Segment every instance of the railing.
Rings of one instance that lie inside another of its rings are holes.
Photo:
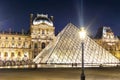
[[[63,68],[61,67],[66,68],[70,68],[74,67],[77,68],[81,68],[82,64],[80,63],[39,63],[41,64],[37,64],[37,68]],[[96,63],[96,64],[89,63],[85,63],[84,66],[87,67],[119,67],[120,65],[119,63],[108,63],[100,64]]]
[[[33,60],[25,60],[27,61],[21,60],[23,61],[0,61],[0,68],[81,68],[81,63],[44,63],[36,64],[31,61]],[[111,63],[97,64],[99,63],[93,64],[89,63],[86,63],[83,65],[87,68],[98,67],[120,67],[120,64],[118,63]]]

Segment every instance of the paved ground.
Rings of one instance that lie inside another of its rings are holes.
[[[65,68],[59,68],[51,69],[53,68],[46,69],[43,68],[39,69],[4,69],[0,70],[0,80],[80,80],[80,77],[81,69]],[[87,68],[86,70],[85,68],[86,80],[120,80],[120,68]]]

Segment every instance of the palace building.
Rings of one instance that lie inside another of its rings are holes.
[[[37,14],[36,16],[32,14],[30,16],[30,33],[28,34],[24,34],[24,32],[20,33],[21,34],[15,33],[14,33],[10,31],[8,33],[6,32],[0,33],[0,60],[3,61],[19,61],[24,60],[24,61],[29,59],[31,60],[37,56],[37,54],[41,52],[50,42],[54,40],[55,36],[54,32],[55,28],[53,24],[53,17],[52,15],[49,19],[48,15],[41,14]]]
[[[118,37],[114,35],[114,33],[110,27],[102,26],[104,27],[101,27],[99,28],[95,37],[94,40],[101,46],[111,53],[112,53],[112,56],[113,54],[116,58],[120,59],[120,41]]]
[[[80,39],[78,34],[79,30],[77,27],[70,23],[56,36],[55,35],[55,28],[53,22],[53,16],[51,16],[49,17],[48,15],[40,14],[35,15],[31,14],[30,17],[30,31],[26,35],[22,29],[22,33],[13,33],[10,29],[9,32],[4,32],[0,33],[0,66],[5,65],[23,65],[27,63],[28,64],[30,64],[26,62],[33,62],[38,64],[42,63],[63,64],[71,64],[75,63],[77,64],[81,64],[81,39]],[[85,54],[85,65],[87,66],[96,65],[98,66],[102,64],[102,65],[111,64],[118,64],[120,59],[120,42],[119,38],[115,36],[110,27],[105,27],[105,26],[99,28],[95,38],[90,38],[92,37],[87,36],[85,40],[85,50],[84,48]]]

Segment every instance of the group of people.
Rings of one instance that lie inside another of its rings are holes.
[[[17,66],[21,65],[25,65],[30,64],[32,63],[32,59],[31,61],[27,56],[28,55],[24,55],[24,57],[20,58],[22,57],[13,58],[15,57],[10,58],[6,57],[2,58],[1,57],[0,55],[0,66],[10,66],[19,65]]]

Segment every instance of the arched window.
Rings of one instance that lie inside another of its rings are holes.
[[[7,51],[6,53],[5,51],[4,57],[7,57],[8,55]]]
[[[31,48],[31,44],[30,43],[29,48]]]
[[[22,53],[18,52],[18,56],[21,56],[21,54]]]
[[[46,48],[45,47],[45,45],[44,41],[41,45],[42,49]]]
[[[14,53],[12,51],[11,56],[12,57],[14,57]]]
[[[20,36],[18,39],[19,40],[21,40]]]
[[[14,40],[14,37],[12,37],[12,40]]]
[[[49,31],[47,28],[47,31],[46,29],[48,35]]]
[[[25,42],[23,42],[23,47],[25,47]]]
[[[42,30],[42,34],[45,34],[45,32],[46,31]]]
[[[12,47],[14,47],[14,43],[12,43]]]
[[[37,42],[36,44],[35,42],[34,48],[38,48]]]

